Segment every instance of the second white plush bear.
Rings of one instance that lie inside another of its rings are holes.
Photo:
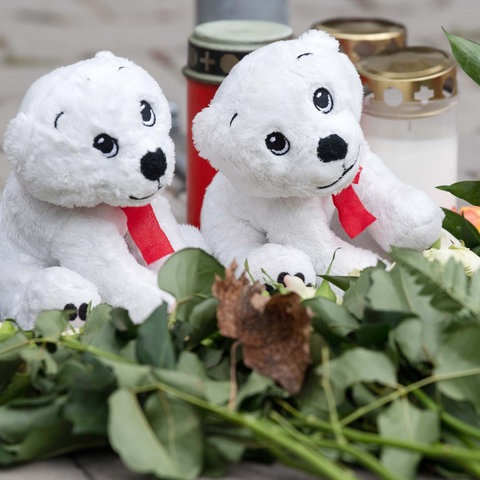
[[[385,253],[393,246],[425,249],[440,236],[443,213],[426,194],[400,182],[369,149],[359,123],[362,105],[362,86],[356,70],[346,55],[339,53],[337,41],[323,31],[309,31],[298,39],[273,43],[249,54],[236,65],[220,86],[209,107],[197,114],[193,127],[194,141],[201,155],[219,170],[206,193],[201,216],[201,228],[207,242],[221,262],[227,265],[234,259],[242,266],[246,258],[254,278],[263,279],[262,268],[275,280],[282,272],[303,274],[307,283],[316,283],[316,275],[325,274],[336,251],[331,273],[341,275],[376,264],[379,257],[371,249],[361,248],[335,234],[331,222],[338,216],[349,237],[370,238]]]
[[[103,302],[128,308],[134,322],[140,322],[164,301],[172,303],[174,298],[158,288],[156,271],[162,257],[185,246],[186,240],[170,210],[167,199],[158,194],[172,181],[174,166],[174,146],[169,134],[171,123],[169,105],[158,84],[145,70],[130,61],[102,51],[93,58],[54,70],[37,80],[29,89],[16,116],[9,124],[5,133],[4,148],[12,167],[0,207],[0,321],[12,317],[23,327],[31,328],[39,312],[44,309],[77,309],[80,317],[85,316],[86,305]]]

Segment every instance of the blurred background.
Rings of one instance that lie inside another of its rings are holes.
[[[295,35],[299,35],[316,22],[333,17],[345,16],[381,17],[405,24],[407,31],[407,40],[410,45],[432,46],[451,52],[442,29],[480,42],[480,24],[477,0],[255,0],[197,0],[127,0],[0,0],[0,136],[4,132],[6,124],[15,114],[21,100],[28,87],[35,79],[59,65],[69,64],[89,57],[101,50],[110,50],[117,55],[127,57],[143,67],[156,78],[172,105],[175,116],[177,150],[180,162],[184,160],[184,145],[186,102],[186,80],[181,71],[187,60],[187,40],[197,22],[215,19],[208,15],[227,16],[236,10],[238,16],[259,18],[266,13],[275,16],[274,20],[290,24]],[[476,156],[480,146],[480,87],[459,70],[458,74],[459,94],[458,118],[460,179],[480,179],[480,166]],[[9,165],[0,151],[0,190],[6,179]],[[174,197],[179,200],[177,214],[182,218],[183,192],[181,175]]]

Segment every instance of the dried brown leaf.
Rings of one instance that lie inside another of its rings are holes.
[[[263,295],[264,288],[258,281],[252,285],[243,273],[239,279],[235,276],[236,265],[232,264],[226,271],[224,280],[217,278],[213,286],[213,293],[219,303],[217,313],[219,329],[224,336],[237,339],[243,347],[243,357],[246,365],[260,373],[276,380],[284,389],[293,394],[299,391],[303,382],[306,369],[310,362],[309,340],[310,336],[310,313],[301,303],[301,299],[295,292],[283,295],[278,294],[271,297]]]

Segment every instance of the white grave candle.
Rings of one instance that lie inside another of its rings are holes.
[[[383,53],[366,58],[357,65],[366,89],[362,126],[367,140],[372,151],[377,154],[396,175],[405,182],[425,191],[442,207],[451,208],[456,205],[455,198],[449,193],[436,189],[435,186],[450,184],[457,181],[457,135],[455,114],[456,96],[456,81],[454,64],[444,52],[427,47],[410,47]]]

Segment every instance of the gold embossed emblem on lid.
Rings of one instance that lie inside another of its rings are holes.
[[[432,115],[453,105],[457,93],[456,72],[455,64],[445,52],[431,47],[417,46],[400,48],[395,51],[384,52],[365,58],[357,64],[357,68],[366,89],[365,110],[369,113],[381,116],[423,116]]]

